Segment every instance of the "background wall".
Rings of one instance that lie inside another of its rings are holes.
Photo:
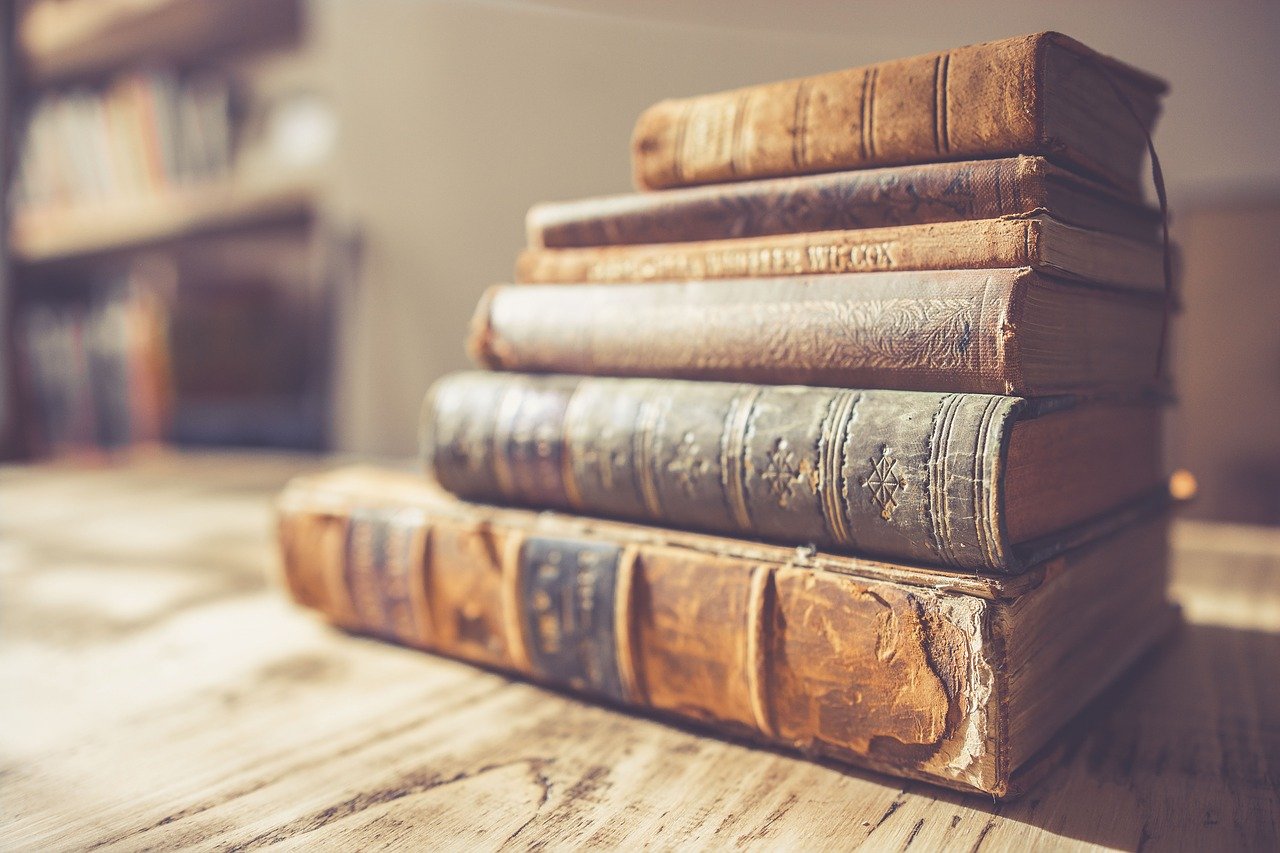
[[[818,2],[451,2],[421,0],[318,0],[314,17],[342,127],[334,206],[361,223],[366,236],[365,275],[344,313],[335,430],[340,448],[397,456],[414,453],[416,414],[423,391],[436,375],[466,365],[462,344],[468,317],[484,286],[507,277],[523,238],[523,214],[536,201],[629,190],[628,138],[636,114],[658,99],[808,74],[1044,29],[1056,29],[1165,77],[1173,87],[1157,137],[1175,216],[1175,236],[1186,236],[1193,217],[1226,217],[1239,246],[1274,240],[1265,218],[1236,211],[1276,209],[1280,186],[1276,141],[1280,136],[1280,13],[1275,2]],[[1190,253],[1223,245],[1211,239],[1188,243],[1188,294],[1215,286],[1236,288],[1234,304],[1250,304],[1249,292],[1275,293],[1274,266],[1231,272],[1232,252],[1216,252],[1210,265]],[[1193,331],[1203,340],[1227,333],[1259,366],[1248,374],[1280,385],[1280,346],[1275,313],[1244,313],[1226,330]],[[1220,382],[1229,366],[1212,362],[1202,383]],[[1216,350],[1202,346],[1201,358],[1213,359]]]

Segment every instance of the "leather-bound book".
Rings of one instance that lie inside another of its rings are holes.
[[[421,442],[429,471],[442,487],[466,499],[578,512],[973,571],[1011,574],[1122,523],[1134,506],[1166,498],[1160,443],[1160,406],[1153,403],[1077,402],[1069,398],[1025,399],[1005,396],[467,372],[437,381],[423,406]]]
[[[1158,293],[1166,288],[1162,245],[1064,225],[1044,215],[1033,216],[780,235],[680,243],[627,245],[566,249],[528,249],[521,252],[516,265],[516,281],[531,283],[613,283],[793,276],[848,273],[1030,267],[1050,275],[1097,284]]]
[[[499,285],[490,289],[477,307],[468,344],[474,360],[487,367],[503,370],[676,378],[1027,395],[1138,388],[1154,383],[1166,308],[1161,297],[1074,284],[1023,269],[842,274],[679,283],[580,285]]]
[[[632,137],[633,176],[638,189],[651,189],[870,167],[1027,154],[1043,155],[1138,195],[1143,162],[1166,85],[1157,78],[1094,51],[1061,34],[1046,32],[837,72],[689,98],[661,101],[638,118]]]
[[[1165,600],[1165,525],[1159,516],[1135,523],[1088,547],[1071,551],[1018,578],[981,578],[632,525],[466,504],[442,495],[410,475],[366,469],[347,469],[292,482],[278,501],[284,580],[295,599],[348,629],[478,664],[600,700],[737,737],[879,771],[1000,797],[1017,793],[1060,752],[1053,735],[1169,630],[1174,614]]]
[[[704,241],[783,234],[835,231],[1044,214],[1070,225],[1154,242],[1159,237],[1159,211],[1127,200],[1115,190],[1055,166],[1042,157],[1025,156],[989,160],[939,163],[749,181],[534,205],[525,221],[530,248],[563,248]]]

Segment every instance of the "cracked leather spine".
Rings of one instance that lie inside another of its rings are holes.
[[[1024,403],[1020,398],[992,395],[844,389],[660,380],[460,373],[436,383],[424,408],[423,452],[432,475],[446,489],[467,499],[573,511],[972,571],[1007,572],[1020,570],[1003,525],[1002,471],[1010,429]]]
[[[1041,86],[1036,70],[1041,37],[1033,36],[979,45],[804,78],[655,104],[639,116],[632,135],[633,178],[638,188],[653,189],[763,177],[1035,151],[1039,138],[1038,117]]]
[[[530,248],[559,248],[685,242],[796,233],[860,229],[1028,215],[1042,210],[1070,222],[1058,213],[1045,177],[1056,172],[1043,158],[1023,157],[984,161],[929,164],[676,189],[658,194],[645,193],[534,205],[525,221]]]
[[[1130,88],[1143,104],[1164,92],[1163,82],[1098,53],[1060,34],[1045,32],[808,77],[657,103],[640,114],[632,134],[632,172],[636,188],[645,190],[871,167],[1030,154],[1055,157],[1130,191],[1137,190],[1139,162],[1134,156],[1091,152],[1058,129],[1056,136],[1046,132],[1046,118],[1055,100],[1072,97],[1046,83],[1049,51],[1063,52]],[[1150,131],[1149,118],[1134,133]]]
[[[791,565],[774,558],[723,555],[708,547],[676,546],[608,530],[586,531],[524,514],[495,519],[464,505],[415,498],[400,488],[396,497],[335,499],[335,491],[294,483],[278,502],[285,577],[295,599],[348,629],[503,670],[610,702],[639,706],[726,732],[871,768],[997,794],[1006,792],[1009,773],[997,744],[1001,709],[980,687],[999,666],[987,627],[1002,604],[976,596]]]

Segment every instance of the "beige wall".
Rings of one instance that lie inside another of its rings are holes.
[[[344,310],[335,429],[340,448],[397,456],[414,452],[417,405],[432,378],[466,364],[462,344],[470,311],[484,286],[507,276],[523,237],[523,213],[534,201],[628,190],[627,138],[636,113],[656,99],[798,75],[1043,29],[1058,29],[1169,78],[1174,88],[1158,138],[1175,208],[1207,194],[1275,192],[1280,186],[1275,140],[1280,137],[1280,16],[1275,2],[755,3],[474,3],[401,0],[316,0],[315,11],[342,125],[334,207],[362,224],[366,237],[366,276]],[[1241,322],[1274,322],[1274,317],[1253,316]]]
[[[1169,439],[1172,460],[1195,473],[1199,484],[1198,498],[1186,512],[1195,517],[1280,525],[1280,280],[1280,197],[1265,200],[1202,201],[1182,218],[1182,245],[1186,256],[1182,313],[1174,328],[1174,349],[1181,404],[1173,413]]]

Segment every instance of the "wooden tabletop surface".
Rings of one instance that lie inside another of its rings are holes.
[[[290,605],[267,580],[275,561],[270,498],[289,475],[326,464],[303,456],[163,456],[122,468],[8,467],[0,477],[0,846],[7,850],[255,849],[278,844],[294,849],[407,849],[761,847],[775,849],[1016,849],[1100,846],[1123,849],[1280,850],[1280,531],[1183,523],[1176,530],[1175,593],[1189,623],[1078,723],[1056,768],[1026,798],[1006,805],[873,774],[840,770],[591,705],[469,666],[338,633]]]

